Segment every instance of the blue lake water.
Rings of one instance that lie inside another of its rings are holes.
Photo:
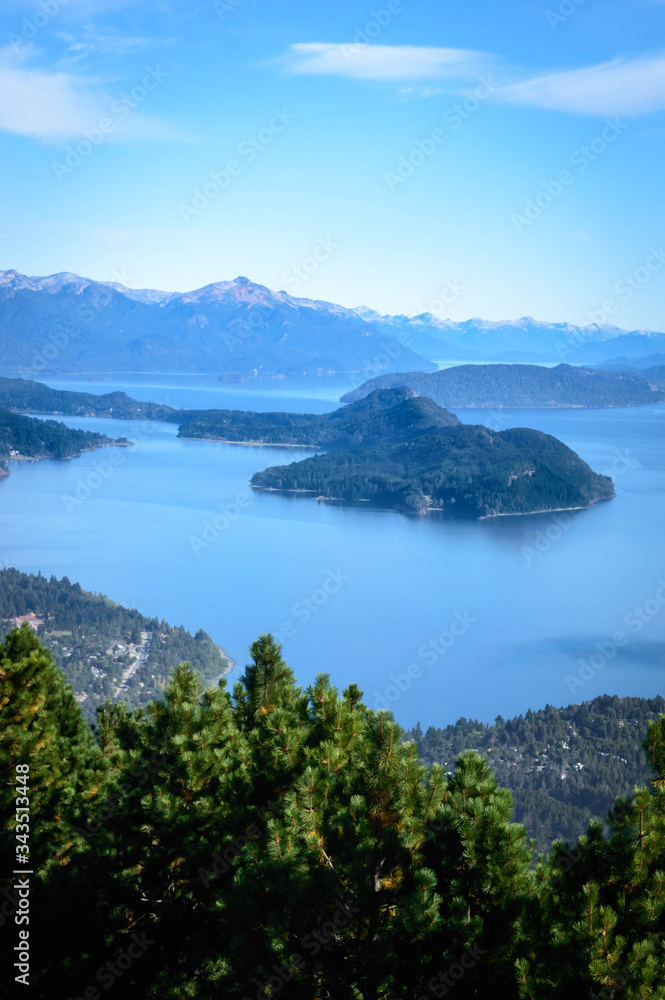
[[[133,448],[92,451],[75,460],[14,464],[12,475],[0,483],[0,562],[24,570],[61,576],[193,631],[204,627],[243,668],[248,644],[263,630],[281,634],[286,658],[302,684],[311,684],[317,672],[328,672],[339,689],[357,681],[371,707],[391,707],[402,724],[442,725],[464,716],[490,721],[533,708],[588,699],[602,693],[651,696],[663,692],[662,653],[665,636],[665,496],[665,406],[566,411],[459,411],[460,419],[502,427],[531,426],[560,437],[596,470],[614,476],[617,498],[577,514],[495,518],[481,522],[407,517],[393,512],[339,507],[299,497],[253,491],[246,485],[253,471],[309,455],[304,449],[247,447],[176,439],[176,427],[157,423],[62,418],[67,425],[95,429],[137,442]],[[335,408],[349,381],[309,379],[219,384],[213,376],[122,375],[99,384],[72,377],[43,380],[56,387],[106,393],[119,387],[137,398],[184,406],[322,412]]]

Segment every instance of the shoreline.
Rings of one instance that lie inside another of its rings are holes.
[[[128,441],[117,441],[111,440],[101,444],[81,449],[74,454],[65,456],[59,456],[45,455],[37,456],[13,455],[4,460],[7,463],[37,462],[46,460],[61,461],[65,461],[80,457],[85,453],[95,451],[105,447],[125,447],[134,446],[134,442]],[[0,469],[0,478],[11,475],[11,469],[6,470]]]
[[[277,448],[284,447],[305,448],[316,451],[321,450],[322,446],[317,445],[290,443],[282,443],[258,441],[235,441],[221,438],[205,437],[176,436],[181,440],[204,441],[208,441],[216,443],[225,443],[235,445],[244,445],[252,447],[273,447]]]
[[[517,512],[499,512],[492,514],[479,516],[478,520],[484,520],[499,517],[532,516],[539,514],[545,514],[559,512],[566,512],[586,510],[590,509],[598,503],[616,498],[616,492],[611,495],[612,496],[599,498],[586,505],[560,508],[551,508],[533,511]]]
[[[611,496],[598,498],[589,504],[570,507],[551,508],[529,511],[507,512],[500,512],[485,515],[471,516],[469,520],[487,520],[499,517],[518,517],[559,512],[569,512],[586,510],[590,509],[598,503],[613,499],[617,496],[614,492]],[[318,495],[312,498],[322,502],[332,501],[351,505],[363,502],[374,504],[377,510],[386,510],[398,513],[406,513],[394,507],[386,507],[367,498],[361,498],[353,499],[341,497],[329,497]],[[270,492],[313,494],[317,492],[316,490],[268,487],[250,483],[250,488]],[[429,507],[420,511],[407,512],[415,516],[422,516],[437,512],[448,512],[450,508],[436,507]]]

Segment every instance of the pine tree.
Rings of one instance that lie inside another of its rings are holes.
[[[10,874],[16,870],[25,870],[30,889],[30,928],[33,940],[41,944],[31,964],[32,984],[39,978],[41,963],[49,963],[49,946],[67,948],[59,933],[63,922],[50,926],[49,914],[56,903],[55,883],[71,886],[71,875],[79,853],[84,850],[85,839],[81,832],[83,817],[103,800],[107,778],[103,758],[64,678],[27,624],[9,634],[0,649],[0,812],[2,823],[0,837],[0,891],[3,895],[2,926],[3,941],[11,933],[11,946],[2,952],[12,956],[16,928],[13,921],[19,899],[13,887],[21,877]],[[30,814],[20,813],[21,825],[16,824],[17,795],[19,805],[29,805]],[[17,774],[26,777],[25,787],[17,784]],[[28,863],[17,862],[18,848]],[[7,970],[7,981],[13,981],[14,971]]]

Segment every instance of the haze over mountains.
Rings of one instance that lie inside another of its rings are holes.
[[[416,370],[433,372],[438,361],[484,361],[601,363],[616,358],[630,360],[665,352],[665,334],[653,331],[625,331],[610,325],[576,326],[528,319],[494,322],[477,319],[455,322],[425,313],[415,317],[382,315],[365,307],[352,309],[322,301],[296,298],[283,291],[275,292],[244,277],[216,283],[185,293],[129,288],[116,283],[100,282],[67,273],[31,278],[11,270],[0,272],[0,350],[5,371],[33,373],[149,371],[212,372],[276,376],[292,374],[360,373],[365,378],[385,372]]]
[[[665,392],[658,378],[659,369],[633,369],[629,372],[611,369],[598,369],[562,364],[553,368],[526,364],[474,364],[453,366],[433,373],[413,372],[379,375],[344,395],[341,402],[356,402],[378,389],[388,390],[398,386],[406,386],[423,396],[427,396],[441,406],[454,408],[573,408],[648,405],[665,401]]]

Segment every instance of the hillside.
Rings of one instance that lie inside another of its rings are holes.
[[[101,447],[112,445],[125,445],[129,443],[126,438],[112,439],[105,435],[95,432],[72,429],[57,421],[32,418],[0,409],[0,460],[4,462],[9,459],[16,460],[26,459],[33,460],[47,458],[66,459],[79,456],[82,452]]]
[[[269,290],[242,277],[183,293],[135,290],[66,273],[33,279],[14,271],[0,271],[0,354],[5,372],[107,372],[111,371],[222,372],[277,374],[324,374],[330,372],[374,372],[410,368],[433,370],[436,366],[407,347],[396,348],[393,342],[383,333],[350,310]]]
[[[466,718],[442,729],[430,726],[424,734],[419,725],[405,733],[405,739],[416,741],[421,761],[451,770],[458,755],[466,750],[475,750],[488,761],[500,784],[510,790],[514,800],[516,821],[524,824],[543,852],[555,838],[573,842],[584,833],[592,817],[603,818],[616,796],[630,796],[636,785],[647,784],[650,774],[640,744],[648,724],[665,711],[665,700],[660,697],[649,699],[602,696],[585,703],[561,708],[550,707],[507,720],[499,716],[491,727]]]
[[[319,455],[285,466],[269,468],[252,476],[251,485],[268,489],[308,491],[319,497],[349,501],[367,500],[380,506],[420,513],[438,509],[464,516],[479,517],[585,507],[614,495],[612,481],[607,477],[595,474],[576,454],[555,438],[535,430],[520,428],[495,433],[482,426],[460,425],[454,427],[424,430],[410,440]]]
[[[643,377],[660,390],[665,392],[665,364],[656,364],[648,366],[641,366],[631,365],[627,363],[622,364],[617,362],[616,364],[602,366],[604,370],[631,376]]]
[[[14,618],[32,613],[44,622],[37,629],[40,639],[53,655],[56,663],[63,672],[88,720],[95,721],[97,707],[107,699],[119,697],[131,706],[140,706],[163,693],[172,670],[182,661],[190,662],[201,678],[209,681],[225,672],[230,666],[229,661],[203,630],[193,636],[186,630],[121,606],[102,594],[88,592],[69,580],[24,573],[12,568],[0,569],[0,619],[2,635],[12,627]],[[140,659],[138,669],[123,685],[123,674]]]
[[[565,364],[550,368],[535,365],[511,364],[507,365],[461,365],[432,373],[412,372],[377,376],[342,397],[342,402],[354,402],[378,388],[406,386],[444,406],[455,409],[466,408],[560,408],[631,406],[651,404],[665,400],[665,391],[649,378],[649,369],[633,373],[577,367]]]
[[[184,421],[179,430],[179,437],[204,438],[230,442],[250,442],[256,444],[283,444],[338,449],[389,441],[405,440],[424,428],[454,426],[459,423],[458,418],[435,405],[430,400],[419,398],[412,389],[396,388],[375,392],[359,401],[322,415],[278,412],[260,413],[232,410],[212,410],[200,411]]]
[[[57,415],[92,417],[106,417],[118,419],[145,419],[172,422],[182,419],[184,412],[162,404],[134,400],[125,393],[118,391],[102,394],[97,394],[68,390],[54,389],[42,383],[22,378],[0,377],[0,407],[15,411],[27,411],[31,413],[49,413]]]

